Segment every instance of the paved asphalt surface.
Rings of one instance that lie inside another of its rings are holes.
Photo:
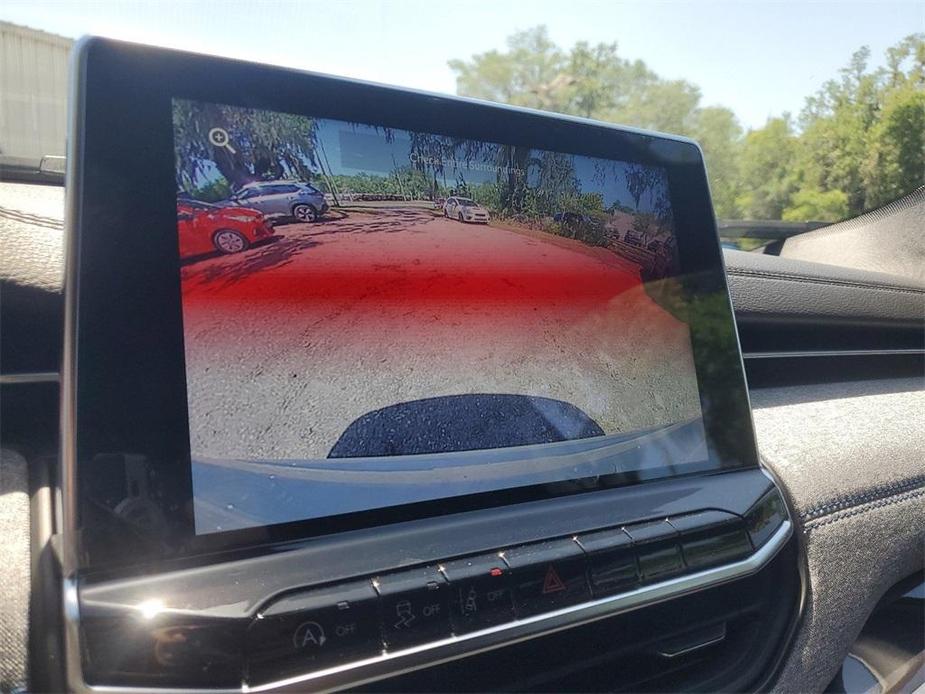
[[[547,234],[464,224],[437,216],[429,210],[404,209],[339,212],[320,223],[280,225],[276,240],[234,256],[202,258],[183,266],[184,312],[193,456],[212,458],[304,459],[386,452],[437,451],[453,445],[455,422],[472,432],[484,431],[487,445],[499,445],[497,398],[453,398],[473,394],[511,395],[516,401],[511,443],[523,443],[537,430],[537,442],[593,433],[620,433],[687,420],[700,412],[687,328],[647,298],[634,265],[610,252]],[[369,440],[375,430],[389,442]]]

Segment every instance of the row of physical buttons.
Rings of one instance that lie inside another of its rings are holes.
[[[342,585],[308,591],[283,598],[261,613],[248,632],[248,681],[260,682],[370,657],[459,634],[463,634],[631,590],[641,584],[660,581],[682,573],[741,559],[753,550],[748,534],[736,517],[721,512],[704,512],[679,518],[632,525],[522,546],[493,554],[446,562],[438,567],[424,567]]]
[[[248,631],[248,681],[260,682],[374,656],[385,650],[393,651],[447,637],[454,633],[466,633],[514,619],[508,567],[498,554],[445,563],[442,567],[424,567],[382,576],[370,581],[361,581],[304,592],[278,600],[259,614]]]

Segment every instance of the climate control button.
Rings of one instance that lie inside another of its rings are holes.
[[[624,529],[634,542],[641,577],[646,582],[660,581],[681,573],[686,569],[678,541],[679,533],[667,520],[662,520],[626,526]]]
[[[688,569],[694,571],[741,560],[751,553],[752,547],[749,537],[741,519],[733,514],[717,511],[705,511],[675,518],[669,518],[669,522],[681,533],[682,550]]]
[[[576,539],[588,555],[588,570],[592,593],[597,597],[604,597],[636,588],[639,580],[637,564],[631,538],[620,527],[581,535]]]

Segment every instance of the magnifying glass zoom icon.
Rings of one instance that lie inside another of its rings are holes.
[[[211,144],[217,147],[226,148],[231,154],[236,154],[236,150],[230,145],[230,138],[226,130],[219,127],[214,127],[208,133],[208,138]]]

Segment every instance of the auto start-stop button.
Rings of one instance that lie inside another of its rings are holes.
[[[377,596],[369,581],[360,581],[350,584],[301,592],[280,599],[261,612],[251,625],[247,633],[248,682],[261,682],[311,670],[317,670],[379,654],[382,649],[376,608]]]

